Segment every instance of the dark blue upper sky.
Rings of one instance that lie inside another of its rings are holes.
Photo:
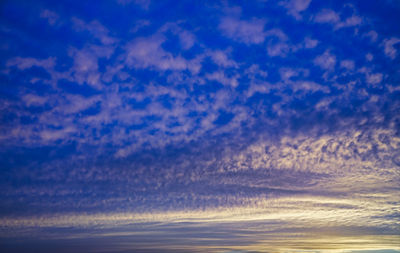
[[[262,208],[264,201],[299,198],[299,208],[306,197],[328,206],[321,198],[335,198],[337,213],[344,210],[342,200],[352,200],[381,207],[381,213],[377,214],[360,204],[351,221],[337,220],[336,226],[364,226],[379,234],[398,233],[398,201],[400,154],[400,30],[399,26],[400,2],[396,0],[370,1],[263,0],[255,1],[162,1],[140,0],[90,1],[14,1],[0,2],[0,216],[2,228],[25,226],[21,219],[28,217],[73,217],[81,215],[113,215],[124,212],[146,215],[157,213],[155,221],[167,220],[171,212],[187,212],[193,219],[199,209],[207,213],[219,208]],[[82,226],[79,219],[66,218],[68,226]],[[63,226],[49,219],[49,227]],[[365,210],[365,221],[355,214]],[[366,200],[364,194],[371,194],[378,199]],[[388,198],[384,205],[380,201],[383,194]],[[286,209],[282,206],[273,211]]]

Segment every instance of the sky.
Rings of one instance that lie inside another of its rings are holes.
[[[399,0],[326,0],[174,1],[170,0],[50,1],[2,0],[0,8],[0,252],[283,252],[400,253],[400,4]]]

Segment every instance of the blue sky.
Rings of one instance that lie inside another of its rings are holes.
[[[62,248],[67,252],[131,252],[184,251],[189,252],[399,252],[400,85],[400,33],[398,22],[400,4],[397,0],[371,1],[262,0],[256,1],[175,1],[118,0],[110,1],[2,1],[0,5],[0,190],[0,248],[7,252],[28,252],[32,247],[41,252]]]

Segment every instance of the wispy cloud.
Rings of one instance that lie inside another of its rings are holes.
[[[360,17],[354,14],[353,15],[342,20],[339,13],[335,12],[334,10],[328,9],[324,9],[315,15],[315,16],[313,20],[317,23],[324,23],[333,25],[335,29],[339,29],[341,28],[358,26],[362,24],[364,20]]]
[[[287,0],[289,1],[284,1],[280,3],[283,6],[287,9],[287,13],[292,16],[296,19],[298,20],[302,19],[301,13],[305,11],[309,6],[311,2],[311,0]]]
[[[328,51],[325,51],[324,53],[316,57],[313,62],[316,65],[323,69],[328,70],[332,70],[335,68],[336,62],[336,56],[332,54]]]
[[[395,47],[393,46],[395,45],[399,43],[400,43],[400,39],[393,37],[395,38],[385,39],[383,43],[384,47],[384,52],[386,56],[392,59],[395,59],[397,55],[397,51]]]
[[[224,35],[237,41],[242,42],[248,45],[255,44],[259,44],[264,42],[265,38],[264,31],[264,27],[267,22],[263,19],[242,20],[236,17],[223,17],[218,27]]]
[[[58,14],[50,10],[46,9],[45,9],[41,11],[40,16],[42,18],[46,19],[50,25],[54,26],[55,25],[56,25],[60,18]]]

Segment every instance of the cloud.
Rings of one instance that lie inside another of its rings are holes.
[[[250,146],[240,154],[233,156],[229,162],[231,170],[263,170],[268,168],[280,170],[295,170],[321,172],[332,176],[328,178],[331,180],[332,186],[340,181],[342,185],[352,188],[358,188],[353,184],[352,179],[339,177],[341,173],[354,173],[354,177],[360,176],[366,173],[365,167],[380,168],[379,170],[369,171],[379,177],[386,177],[384,173],[395,173],[396,164],[387,161],[384,157],[391,156],[396,153],[396,146],[400,139],[396,137],[392,142],[385,138],[385,136],[390,136],[395,132],[383,129],[370,132],[348,131],[342,134],[337,134],[334,136],[327,135],[310,138],[311,136],[285,137],[277,143],[265,142],[261,141]],[[358,187],[364,187],[369,188],[369,191],[373,191],[373,185],[369,185],[364,183]],[[374,177],[370,177],[374,184],[380,184],[379,180],[375,181]],[[319,183],[325,184],[323,180]]]
[[[371,41],[372,42],[376,42],[378,38],[378,33],[376,31],[372,30],[370,31],[364,35],[364,36],[369,38]]]
[[[292,16],[296,19],[298,20],[302,19],[301,12],[305,11],[308,7],[311,2],[311,0],[287,0],[289,1],[280,2],[280,6],[281,5],[287,9],[287,13]]]
[[[314,48],[318,45],[319,41],[308,37],[307,36],[304,40],[304,47],[308,49],[313,48]]]
[[[384,75],[381,73],[373,73],[371,69],[369,68],[363,67],[358,70],[359,72],[364,74],[365,75],[365,79],[366,83],[372,86],[376,86],[376,85],[381,83],[383,79]]]
[[[321,91],[325,93],[329,93],[330,91],[328,87],[325,87],[321,85],[314,82],[306,81],[296,81],[291,87],[293,91],[304,91],[308,92],[310,91],[312,92]]]
[[[383,77],[382,73],[377,73],[373,74],[367,74],[367,78],[366,79],[368,84],[370,84],[375,85],[381,83],[381,82],[383,78]]]
[[[160,32],[164,33],[169,31],[177,35],[178,35],[181,47],[183,50],[187,50],[193,47],[193,46],[196,42],[196,38],[194,34],[191,32],[179,26],[179,22],[177,23],[168,23],[159,29],[159,33]]]
[[[109,58],[115,49],[111,47],[104,47],[92,46],[81,49],[71,48],[69,51],[69,56],[73,58],[73,65],[69,71],[71,75],[69,79],[80,84],[87,84],[97,88],[101,88],[101,73],[98,66],[98,60],[101,58]]]
[[[214,63],[218,65],[219,66],[226,68],[232,67],[237,68],[239,67],[238,63],[233,60],[230,58],[229,57],[229,52],[224,51],[220,50],[214,50],[216,51],[211,51],[207,54],[210,56]]]
[[[359,30],[361,36],[353,36],[355,31],[348,29],[337,30],[339,38],[327,38],[326,27],[312,23],[303,25],[301,31],[292,31],[293,18],[286,15],[268,21],[262,17],[275,17],[277,11],[282,15],[282,5],[259,3],[226,11],[199,5],[196,18],[175,8],[174,16],[164,15],[155,17],[149,12],[144,13],[125,2],[125,6],[106,4],[102,8],[119,8],[109,12],[111,16],[101,17],[93,13],[71,19],[72,26],[59,38],[59,31],[25,31],[6,24],[0,29],[10,38],[10,48],[3,61],[5,70],[0,73],[4,86],[0,100],[0,135],[4,182],[1,186],[2,214],[0,223],[10,227],[39,232],[71,229],[71,236],[80,237],[76,229],[87,229],[104,238],[113,233],[145,234],[146,240],[153,240],[156,235],[165,240],[174,229],[187,236],[187,229],[196,231],[193,243],[215,243],[215,251],[240,249],[235,240],[241,238],[242,245],[260,245],[260,251],[277,242],[259,229],[268,227],[274,235],[283,230],[293,232],[294,238],[306,230],[327,229],[341,231],[364,224],[377,230],[377,236],[397,228],[395,223],[400,141],[397,132],[399,103],[394,99],[399,91],[395,67],[384,63],[377,53],[388,46],[388,58],[397,56],[397,39],[389,36],[382,44],[372,43],[361,32],[384,29],[377,23]],[[331,24],[334,29],[358,26],[362,20],[355,14],[324,9],[312,18],[316,23]],[[298,19],[306,16],[310,1],[283,1],[288,14]],[[217,236],[232,236],[232,227],[240,230],[230,246],[222,247],[224,238],[198,235],[203,228],[218,229]],[[373,62],[364,59],[369,51],[376,56]],[[127,24],[113,23],[113,20],[130,20]],[[126,13],[138,13],[130,17],[118,17]],[[42,50],[34,50],[40,40]],[[354,45],[365,45],[358,50],[354,50]],[[333,238],[328,236],[323,241],[328,243]],[[104,17],[110,27],[103,26]],[[124,229],[133,225],[133,232]]]
[[[58,22],[60,18],[58,14],[54,12],[47,9],[41,10],[40,17],[47,20],[50,25],[54,26]]]
[[[292,77],[296,77],[302,74],[306,76],[309,74],[307,70],[303,69],[284,68],[283,68],[280,68],[279,71],[280,76],[283,81],[289,81]]]
[[[180,41],[183,49],[186,50],[191,48],[195,43],[195,37],[191,32],[184,30],[179,33],[179,35]]]
[[[328,70],[332,70],[335,68],[336,62],[336,56],[332,54],[327,50],[324,53],[318,56],[314,59],[313,63],[323,69]]]
[[[7,67],[12,67],[14,66],[21,70],[23,70],[31,68],[35,66],[36,67],[40,67],[45,69],[48,70],[52,69],[55,65],[56,61],[56,57],[50,57],[46,59],[38,59],[29,57],[25,58],[21,57],[14,57],[16,58],[9,59],[6,64]]]
[[[399,43],[400,43],[400,39],[395,37],[388,39],[383,40],[384,52],[386,56],[392,59],[395,59],[397,56],[397,51],[395,47],[393,47]]]
[[[222,71],[218,71],[206,75],[207,80],[216,81],[224,85],[235,87],[238,85],[238,81],[237,80],[238,76],[237,75],[235,76],[229,77]]]
[[[398,237],[387,237],[381,234],[398,234],[398,226],[392,219],[398,215],[396,207],[398,200],[396,187],[398,176],[398,148],[400,141],[394,129],[370,129],[365,131],[347,130],[330,134],[299,134],[295,136],[284,136],[274,141],[267,135],[240,149],[228,148],[218,154],[210,147],[209,153],[197,145],[183,153],[146,153],[143,160],[136,158],[115,165],[118,169],[109,168],[112,164],[77,167],[72,165],[67,173],[60,171],[58,176],[65,181],[80,178],[80,185],[88,186],[74,191],[67,185],[58,183],[55,188],[47,187],[45,191],[36,191],[31,187],[26,191],[31,200],[38,196],[54,196],[58,203],[74,205],[78,207],[75,211],[45,215],[37,214],[2,217],[0,223],[4,228],[1,236],[12,239],[23,234],[34,238],[39,237],[49,240],[71,237],[82,238],[89,235],[92,239],[98,237],[103,241],[123,234],[128,237],[130,242],[139,236],[155,235],[144,245],[152,245],[156,242],[165,247],[165,238],[172,234],[179,242],[171,240],[172,248],[181,242],[182,235],[192,236],[190,240],[200,247],[205,240],[217,241],[216,249],[223,243],[225,247],[238,249],[244,245],[257,245],[261,251],[270,246],[272,251],[282,251],[282,241],[292,242],[295,236],[300,240],[288,245],[295,250],[298,244],[332,250],[331,240],[334,232],[339,234],[343,241],[350,241],[353,247],[369,247],[396,246]],[[113,211],[81,212],[87,208],[97,207],[100,203],[108,207],[112,204],[120,206],[120,210]],[[145,209],[136,210],[128,205],[138,206],[142,195],[128,194],[134,191],[146,194],[148,202]],[[112,188],[114,195],[107,197],[95,197],[103,187],[105,192]],[[87,194],[91,201],[71,199],[70,195]],[[317,235],[313,234],[306,240],[309,232],[318,230],[322,244],[313,244]],[[202,235],[199,243],[199,231],[214,231],[218,235]],[[154,209],[152,202],[165,203],[162,210]],[[228,240],[233,236],[239,236],[233,241],[242,240],[239,246]],[[115,182],[109,189],[106,182]],[[92,183],[95,178],[100,186]],[[134,163],[135,169],[127,165]],[[222,234],[228,237],[214,237]],[[369,237],[365,237],[367,227]],[[207,252],[211,246],[207,243]],[[58,167],[53,165],[51,171]],[[155,239],[158,234],[161,240]],[[344,249],[339,247],[338,253]]]
[[[264,32],[266,33],[264,33],[266,37],[274,37],[280,40],[280,41],[284,41],[288,40],[288,37],[281,29],[277,28],[273,28],[275,29],[271,29]]]
[[[348,27],[352,27],[357,26],[363,23],[363,19],[362,18],[358,16],[353,14],[353,15],[349,17],[344,20],[341,20],[341,18],[339,14],[334,11],[330,9],[323,9],[318,13],[314,16],[313,20],[314,22],[324,24],[324,23],[333,25],[335,29],[338,29]]]
[[[260,79],[264,79],[268,76],[268,72],[264,70],[261,69],[259,65],[255,64],[253,64],[247,68],[244,73],[247,76],[252,80],[256,80],[260,78]]]
[[[51,141],[50,142],[63,139],[70,138],[71,138],[70,134],[75,133],[77,129],[76,129],[72,127],[67,127],[57,130],[44,130],[40,132],[40,138],[45,142]]]
[[[272,57],[278,56],[282,57],[286,57],[289,52],[297,51],[298,47],[291,45],[288,41],[288,37],[282,30],[275,28],[276,29],[272,29],[265,32],[265,36],[269,38],[271,38],[270,39],[267,46],[267,54]]]
[[[315,16],[313,20],[318,23],[324,23],[337,24],[340,20],[340,18],[338,14],[334,11],[330,9],[323,9]]]
[[[342,60],[340,63],[340,67],[343,68],[347,69],[348,70],[353,70],[355,66],[355,65],[354,61],[350,60]]]
[[[151,0],[117,0],[118,3],[122,5],[127,5],[132,3],[137,5],[146,10],[148,10],[151,4]]]
[[[91,23],[87,23],[79,18],[73,17],[71,20],[73,24],[73,28],[77,31],[82,32],[82,31],[89,32],[93,37],[97,39],[104,45],[110,45],[116,43],[117,41],[116,39],[108,35],[109,33],[108,29],[102,25],[99,21],[95,20],[90,22]]]
[[[350,27],[357,26],[361,24],[362,24],[363,20],[361,17],[354,15],[350,17],[344,20],[344,21],[337,24],[336,24],[335,28],[338,29],[346,27]]]
[[[365,57],[367,61],[371,61],[375,58],[374,57],[371,53],[367,53],[365,56]]]
[[[259,44],[265,41],[264,28],[266,21],[263,19],[241,20],[234,17],[224,17],[219,24],[218,28],[221,30],[224,35],[230,38],[248,45],[255,44]]]
[[[170,70],[178,70],[182,71],[187,69],[194,73],[198,72],[200,70],[201,66],[199,61],[195,59],[191,60],[187,60],[181,56],[174,56],[170,53],[164,50],[162,46],[166,39],[163,35],[156,34],[156,35],[150,37],[144,38],[138,38],[131,42],[127,44],[126,49],[127,52],[125,61],[127,65],[132,67],[139,68],[154,68],[161,71]]]
[[[48,98],[40,96],[39,96],[32,94],[27,94],[23,96],[22,99],[26,104],[28,106],[42,106],[47,103]]]
[[[267,46],[267,54],[272,57],[277,57],[275,56],[284,57],[282,58],[287,57],[289,53],[293,53],[299,51],[297,50],[306,49],[310,49],[314,48],[318,45],[319,41],[308,37],[305,38],[302,42],[295,44],[290,43],[288,38],[287,35],[280,30],[278,29],[274,29],[266,32],[266,36],[275,37],[275,40],[270,40]],[[277,37],[278,41],[275,41]]]
[[[135,33],[142,29],[142,28],[147,27],[152,24],[151,23],[150,21],[145,19],[141,19],[136,21],[134,26],[130,29],[130,32]]]
[[[276,43],[268,45],[267,47],[267,51],[268,55],[273,57],[276,56],[284,57],[288,54],[291,49],[291,48],[288,44],[280,42],[281,43]]]

